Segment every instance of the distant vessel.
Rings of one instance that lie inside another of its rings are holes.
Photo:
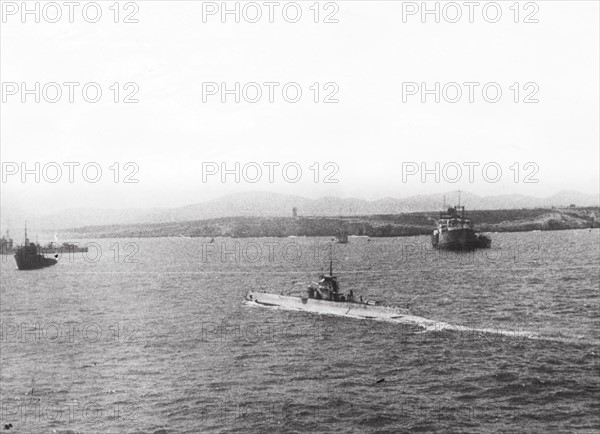
[[[14,239],[10,238],[8,228],[5,235],[4,235],[0,238],[0,242],[1,254],[6,254],[4,255],[12,254],[16,251],[13,240]]]
[[[84,246],[80,248],[77,244],[71,243],[62,243],[62,245],[58,245],[57,243],[49,243],[41,247],[38,243],[37,246],[41,253],[88,253],[88,247]]]
[[[89,250],[87,246],[81,247],[74,243],[64,242],[60,245],[55,242],[51,242],[43,246],[42,246],[37,243],[35,245],[39,253],[49,254],[52,253],[78,253],[82,252],[85,253]],[[20,246],[14,243],[13,239],[9,237],[8,229],[5,235],[0,238],[0,242],[1,254],[8,255],[16,254]]]
[[[318,282],[314,282],[309,285],[306,293],[299,296],[293,296],[250,290],[245,297],[246,302],[269,307],[280,307],[316,313],[339,315],[361,318],[389,320],[397,320],[409,318],[413,318],[407,309],[371,300],[363,300],[362,295],[357,301],[352,290],[345,294],[341,292],[337,277],[333,275],[332,264],[330,259],[330,266],[329,275],[321,274]]]
[[[61,248],[69,252],[88,252],[88,246],[80,247],[77,245],[72,243],[64,242]]]
[[[349,242],[348,241],[349,236],[347,231],[341,230],[340,230],[337,235],[336,238],[337,243],[341,244],[345,244]]]
[[[45,257],[38,244],[29,241],[27,234],[27,230],[25,227],[25,240],[24,245],[18,247],[14,256],[19,270],[30,270],[48,267],[56,264],[57,260],[53,258],[49,258]]]
[[[478,248],[491,248],[491,239],[488,237],[475,232],[472,222],[465,214],[465,206],[457,206],[448,208],[446,213],[441,212],[440,217],[436,222],[436,227],[433,232],[432,237],[432,246],[437,249],[454,250],[468,250]]]
[[[81,247],[76,244],[72,243],[65,242],[60,246],[54,243],[49,243],[43,247],[39,248],[42,253],[53,253],[57,252],[64,253],[73,253],[88,252],[89,248],[86,246]]]

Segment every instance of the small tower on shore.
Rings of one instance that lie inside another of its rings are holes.
[[[293,214],[293,218],[297,218],[297,208],[295,207],[294,206],[292,210]]]

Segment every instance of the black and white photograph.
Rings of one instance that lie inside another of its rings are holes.
[[[399,0],[306,0],[286,1],[117,0],[75,1],[0,0],[0,432],[9,434],[356,433],[600,433],[600,0],[403,1]]]

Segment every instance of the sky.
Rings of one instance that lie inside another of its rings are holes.
[[[227,2],[228,8],[241,10],[238,24],[234,14],[220,16],[221,2],[163,1],[120,2],[117,16],[112,2],[99,1],[102,16],[95,23],[95,8],[75,9],[71,24],[67,7],[58,2],[62,15],[55,24],[56,10],[40,1],[40,23],[33,14],[21,16],[21,2],[3,2],[0,35],[0,80],[3,84],[0,123],[0,158],[2,162],[2,209],[34,207],[52,212],[66,208],[145,208],[182,206],[234,193],[259,190],[313,197],[333,196],[375,199],[462,190],[481,195],[518,194],[546,197],[564,189],[599,194],[599,3],[594,1],[549,1],[527,2],[498,2],[502,14],[494,24],[496,9],[484,2],[474,10],[471,23],[465,3],[427,2],[430,8],[440,7],[439,24],[432,13],[421,17],[421,2],[358,1],[278,3],[270,23],[266,3]],[[103,93],[96,103],[86,101],[81,90],[87,83],[87,99],[93,100],[98,86]],[[34,92],[23,97],[22,89],[33,89],[40,82],[39,103]],[[238,82],[240,102],[222,90],[233,90]],[[33,173],[21,178],[23,168],[39,172],[39,183]],[[262,15],[256,23],[251,22],[260,8]],[[293,23],[298,7],[303,14]],[[222,169],[230,170],[223,180]]]

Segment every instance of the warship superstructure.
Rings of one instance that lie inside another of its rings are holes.
[[[346,316],[360,318],[387,320],[406,320],[413,317],[408,309],[377,301],[355,296],[352,290],[346,293],[342,293],[337,277],[333,274],[332,261],[330,260],[329,274],[321,274],[318,281],[310,284],[305,293],[297,296],[278,294],[260,290],[249,290],[245,298],[246,302],[269,307],[279,307],[315,313]]]

